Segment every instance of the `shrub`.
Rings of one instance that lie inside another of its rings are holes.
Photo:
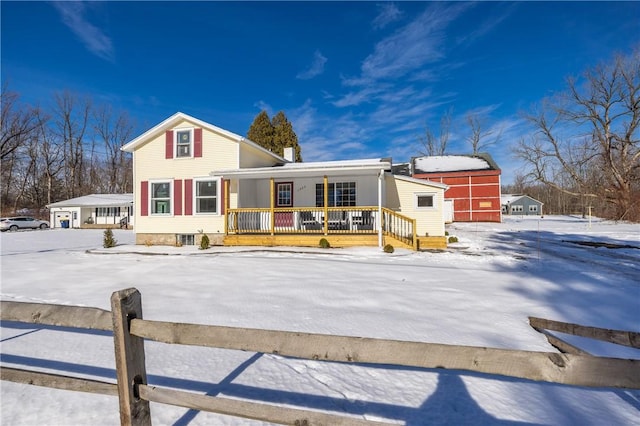
[[[114,238],[113,235],[113,231],[110,229],[106,229],[104,232],[103,243],[103,247],[106,248],[110,248],[115,246],[117,242]]]
[[[387,244],[383,247],[383,251],[386,253],[392,253],[394,252],[394,248],[391,244]]]
[[[183,245],[181,241],[179,240],[177,240],[175,244],[176,247],[182,247]]]
[[[448,240],[449,243],[454,243],[458,242],[458,238],[455,236],[450,236]]]
[[[149,247],[154,245],[152,240],[150,238],[146,238],[148,239],[145,239],[144,244],[145,246]]]
[[[449,232],[447,231],[445,231],[445,236],[449,236]]]
[[[203,250],[210,248],[210,242],[209,237],[205,234],[203,234],[200,243],[200,249]]]
[[[328,240],[324,238],[321,238],[319,242],[319,246],[322,248],[330,248],[330,244]]]

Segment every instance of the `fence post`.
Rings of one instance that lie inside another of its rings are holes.
[[[134,426],[151,425],[151,420],[149,402],[139,398],[137,384],[147,384],[147,379],[145,365],[144,339],[130,334],[130,321],[135,318],[142,319],[142,312],[141,295],[137,289],[131,288],[115,292],[111,296],[116,370],[121,426]]]

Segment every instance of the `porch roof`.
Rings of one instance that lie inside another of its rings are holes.
[[[291,177],[345,176],[364,176],[368,175],[372,176],[376,175],[381,171],[391,171],[391,161],[384,159],[363,159],[361,160],[349,160],[320,162],[290,163],[269,167],[217,170],[210,173],[211,176],[219,176],[227,178],[231,177],[238,179],[256,179],[276,177],[278,178]]]

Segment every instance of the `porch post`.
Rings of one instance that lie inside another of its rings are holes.
[[[328,235],[328,199],[329,201],[328,194],[328,177],[325,175],[323,178],[323,187],[324,191],[323,195],[324,199],[324,218],[323,225],[324,235]]]
[[[228,235],[228,213],[230,205],[229,198],[229,186],[230,182],[227,178],[226,180],[223,180],[224,184],[223,188],[224,194],[224,223],[225,235]]]
[[[275,199],[275,186],[274,177],[270,178],[270,232],[272,236],[275,235]]]

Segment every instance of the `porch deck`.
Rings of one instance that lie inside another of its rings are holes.
[[[225,230],[224,245],[291,246],[318,246],[320,238],[326,238],[332,247],[365,246],[378,246],[381,239],[383,244],[390,243],[397,247],[404,247],[415,250],[423,249],[446,248],[446,239],[442,237],[417,237],[415,233],[415,220],[388,209],[368,206],[361,207],[323,207],[268,208],[228,209],[225,213]]]

